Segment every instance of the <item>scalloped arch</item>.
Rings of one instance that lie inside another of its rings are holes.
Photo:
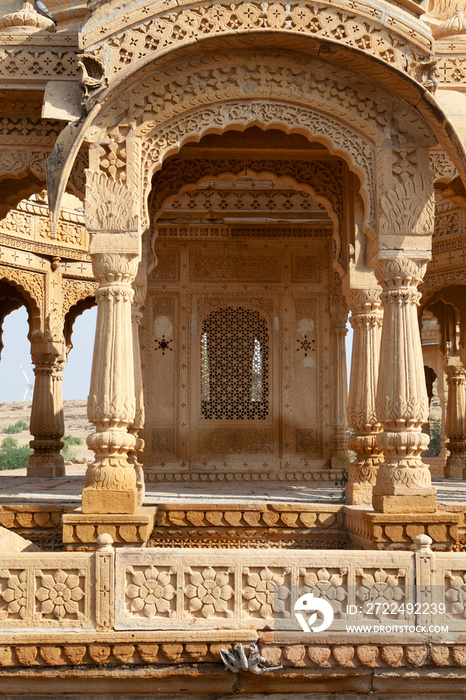
[[[312,185],[287,175],[281,176],[275,172],[267,170],[255,170],[250,168],[234,173],[230,171],[217,173],[213,178],[220,181],[237,182],[242,176],[246,175],[257,181],[263,179],[268,179],[278,185],[290,185],[297,191],[304,191],[310,194],[316,202],[323,205],[327,212],[333,224],[333,236],[336,244],[335,257],[335,261],[339,260],[342,244],[342,235],[339,218],[335,211],[330,199],[318,194]],[[185,192],[195,190],[199,185],[212,179],[212,175],[207,175],[200,178],[195,181],[187,182],[180,187],[175,193],[169,195],[162,200],[160,208],[157,209],[152,224],[156,225],[158,217],[163,213],[163,207],[173,201],[179,196]],[[151,240],[152,249],[155,257],[155,250],[156,230]]]
[[[374,238],[376,216],[374,165],[375,154],[373,144],[354,130],[350,129],[337,120],[315,110],[282,102],[253,102],[245,100],[230,105],[225,103],[191,111],[177,119],[171,121],[145,139],[142,171],[143,189],[146,223],[149,221],[148,198],[151,190],[153,174],[162,168],[164,162],[168,157],[178,153],[183,146],[190,142],[196,142],[208,134],[222,134],[230,130],[244,130],[252,126],[257,126],[265,130],[279,129],[288,134],[300,134],[312,141],[321,143],[326,146],[332,155],[337,155],[345,161],[352,172],[358,176],[361,185],[360,193],[365,209],[365,223],[364,232]]]

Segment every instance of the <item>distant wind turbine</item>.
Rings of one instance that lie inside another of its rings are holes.
[[[27,376],[25,371],[20,362],[20,367],[24,377],[26,381],[27,386],[23,397],[23,402],[27,400],[29,401],[32,400],[33,394],[33,385]]]

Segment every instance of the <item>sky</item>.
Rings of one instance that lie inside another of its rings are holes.
[[[33,369],[30,357],[30,345],[27,339],[28,328],[26,308],[22,307],[7,316],[3,325],[3,348],[0,359],[0,402],[22,401],[28,386],[21,369],[22,366],[29,381],[33,382],[34,378]],[[69,354],[67,364],[64,371],[63,386],[63,400],[80,399],[87,399],[89,389],[96,320],[96,306],[85,312],[75,320],[72,340],[73,347]],[[349,381],[353,332],[348,323],[348,333],[346,337],[346,350]]]
[[[34,382],[34,376],[30,353],[30,344],[27,338],[28,329],[27,318],[27,313],[24,306],[6,316],[3,326],[3,348],[0,359],[0,402],[22,401],[28,386],[20,366],[22,366],[29,381]],[[63,400],[76,399],[87,399],[89,389],[96,320],[96,306],[82,313],[75,321],[72,339],[73,347],[69,354],[63,377]]]

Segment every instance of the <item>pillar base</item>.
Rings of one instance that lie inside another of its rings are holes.
[[[450,454],[447,458],[445,466],[444,474],[445,478],[457,479],[461,479],[465,478],[466,472],[466,454]]]
[[[333,455],[331,458],[331,468],[341,470],[349,470],[351,463],[348,450],[343,450],[337,454],[339,455]]]
[[[138,508],[138,493],[136,488],[129,490],[103,489],[98,489],[91,487],[85,487],[82,493],[82,513],[89,514],[135,514]]]
[[[449,550],[458,540],[458,528],[462,518],[462,513],[456,512],[446,512],[441,510],[423,515],[413,514],[395,514],[375,513],[372,509],[361,506],[344,506],[345,521],[352,547],[356,549],[399,550],[414,548],[414,538],[424,533],[433,539],[433,549],[442,550]]]
[[[349,505],[372,505],[373,486],[368,483],[362,483],[354,482],[345,486],[345,503]]]
[[[415,513],[433,513],[437,510],[436,489],[425,489],[422,494],[418,494],[414,493],[385,495],[373,494],[372,499],[372,504],[375,511],[381,513],[397,513],[401,514],[406,513],[410,514]]]
[[[51,478],[55,477],[66,476],[65,465],[63,456],[60,454],[53,453],[49,455],[45,454],[32,454],[29,458],[27,469],[27,477],[33,477]]]
[[[91,551],[97,548],[97,537],[102,534],[107,533],[111,535],[114,541],[114,546],[127,546],[145,547],[153,530],[157,507],[139,507],[135,514],[92,514],[84,513],[79,508],[64,514],[62,518],[63,526],[63,541],[68,551]]]

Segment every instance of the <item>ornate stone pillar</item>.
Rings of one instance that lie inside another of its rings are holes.
[[[427,446],[430,438],[421,431],[422,426],[428,419],[428,404],[425,381],[421,342],[417,313],[417,308],[421,296],[417,288],[425,273],[428,251],[413,252],[409,257],[403,250],[381,250],[375,268],[376,275],[382,288],[381,298],[384,310],[376,407],[377,415],[383,426],[383,432],[378,435],[377,442],[384,455],[384,461],[379,469],[372,499],[374,510],[381,512],[410,513],[436,511],[436,490],[432,487],[429,467],[421,461],[421,453]]]
[[[346,489],[346,503],[354,505],[372,504],[372,492],[378,469],[383,457],[377,443],[377,436],[382,427],[376,415],[376,399],[382,320],[380,289],[374,288],[349,290],[346,296],[352,313],[350,321],[354,331],[348,409],[348,420],[355,433],[349,440],[349,446],[356,454],[356,460],[351,464]]]
[[[28,476],[37,477],[52,477],[65,475],[64,459],[61,453],[63,447],[64,423],[62,389],[63,368],[66,362],[64,343],[45,342],[32,344],[31,354],[34,367],[35,380],[30,421],[30,431],[34,439],[29,443],[34,452],[30,457],[27,472]]]
[[[450,360],[446,367],[448,394],[446,425],[447,448],[450,453],[446,460],[445,473],[445,478],[466,478],[466,370],[459,360],[455,362]]]
[[[332,357],[334,394],[333,395],[333,423],[332,456],[331,463],[333,468],[340,469],[349,467],[348,436],[347,414],[348,398],[345,339],[347,332],[346,323],[347,311],[339,306],[331,310],[331,317]],[[344,304],[344,299],[340,296],[339,301]]]
[[[90,251],[94,273],[99,285],[96,294],[98,308],[94,351],[88,407],[88,417],[97,429],[87,439],[87,445],[95,452],[95,461],[88,469],[82,497],[82,513],[135,514],[138,504],[135,467],[128,460],[128,452],[135,449],[136,437],[127,430],[134,424],[135,410],[133,339],[131,312],[134,293],[132,286],[140,260],[139,205],[135,196],[124,184],[100,172],[87,171],[86,210],[86,222],[90,235]]]
[[[447,455],[446,440],[446,422],[448,402],[448,387],[446,386],[446,376],[439,362],[439,372],[437,376],[437,392],[441,406],[441,416],[440,439],[441,446],[440,455],[441,458],[446,460]]]
[[[145,418],[144,403],[139,330],[143,314],[142,309],[147,291],[145,281],[147,277],[144,266],[143,272],[145,277],[144,284],[133,284],[135,294],[131,312],[134,368],[135,404],[135,417],[132,425],[130,426],[129,431],[134,436],[136,441],[134,449],[129,452],[128,460],[134,467],[136,475],[136,483],[138,495],[138,506],[143,505],[145,493],[144,471],[142,465],[139,460],[139,456],[143,454],[145,443],[143,439],[139,436],[139,432],[144,426]]]

